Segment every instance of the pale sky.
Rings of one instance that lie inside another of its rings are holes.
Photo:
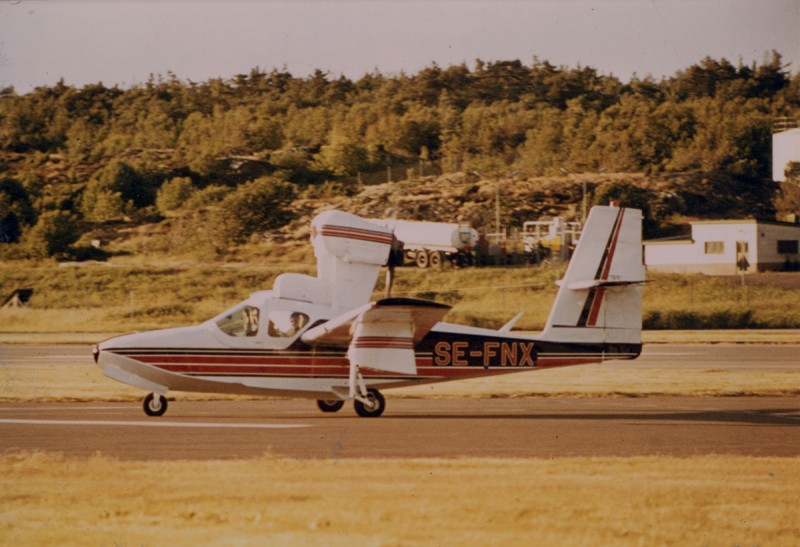
[[[143,1],[0,0],[0,87],[13,85],[20,94],[63,78],[68,85],[81,86],[97,82],[125,87],[146,82],[149,76],[173,72],[179,79],[199,82],[218,77],[227,79],[257,67],[266,70],[285,68],[300,78],[318,69],[356,79],[377,68],[384,74],[414,73],[434,62],[443,67],[465,63],[472,70],[475,59],[494,61],[518,59],[529,66],[535,55],[556,65],[589,66],[627,82],[632,75],[670,76],[708,56],[736,63],[763,62],[774,48],[781,53],[793,75],[800,70],[800,0],[403,0],[193,1],[189,0]]]

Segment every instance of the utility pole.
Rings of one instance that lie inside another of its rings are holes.
[[[495,214],[495,224],[496,232],[499,237],[500,229],[500,183],[501,182],[497,181],[496,186]]]
[[[586,225],[587,213],[587,203],[586,180],[582,180],[582,225]]]

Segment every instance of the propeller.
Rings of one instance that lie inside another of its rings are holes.
[[[391,192],[390,198],[391,208],[387,210],[387,216],[391,218],[390,224],[392,232],[392,242],[387,263],[387,269],[385,279],[385,298],[391,298],[396,266],[402,266],[404,259],[404,243],[395,236],[396,225],[399,211],[398,198],[398,190],[395,186]]]
[[[402,266],[404,258],[404,246],[403,242],[396,238],[393,231],[392,243],[387,262],[387,268],[385,281],[386,293],[386,298],[391,298],[396,266]]]

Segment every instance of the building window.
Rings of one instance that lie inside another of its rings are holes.
[[[777,240],[777,250],[778,254],[798,254],[798,240]]]
[[[705,243],[705,254],[724,254],[724,241],[710,241]]]

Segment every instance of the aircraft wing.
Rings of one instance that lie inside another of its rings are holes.
[[[404,298],[389,298],[372,302],[307,331],[301,337],[302,341],[312,346],[347,347],[351,368],[360,367],[412,375],[416,373],[416,361],[413,348],[450,309],[448,305],[427,301]]]

